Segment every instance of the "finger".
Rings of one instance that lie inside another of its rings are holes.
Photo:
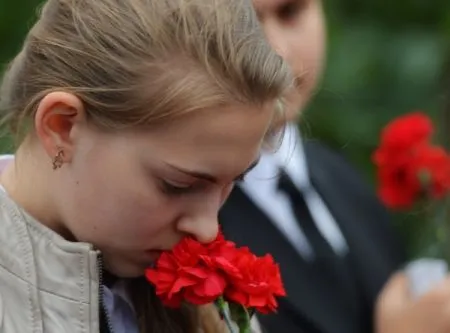
[[[385,310],[390,311],[395,311],[399,309],[402,309],[411,302],[411,294],[409,288],[409,284],[407,276],[403,273],[397,273],[391,277],[385,286],[380,297],[380,304]]]

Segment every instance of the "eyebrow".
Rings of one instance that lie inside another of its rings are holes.
[[[188,175],[196,178],[205,180],[213,183],[217,183],[218,179],[214,176],[210,174],[204,172],[186,169],[181,167],[170,164],[166,162],[165,164],[174,169],[180,172],[184,173]],[[250,166],[242,173],[235,178],[235,180],[239,180],[253,169],[255,168],[258,163],[260,159],[259,155],[258,158],[252,162]]]

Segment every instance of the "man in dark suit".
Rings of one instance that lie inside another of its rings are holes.
[[[258,254],[271,253],[279,263],[288,296],[280,300],[280,307],[277,315],[260,317],[261,324],[271,333],[277,331],[285,333],[303,332],[308,333],[372,333],[374,308],[379,293],[388,279],[404,262],[403,252],[392,230],[386,213],[356,172],[342,157],[316,142],[302,142],[295,137],[295,127],[291,125],[280,149],[272,155],[263,155],[257,167],[247,175],[245,182],[235,188],[221,211],[220,219],[225,234],[241,245],[247,245]],[[290,144],[295,139],[296,145]]]
[[[386,212],[357,171],[339,154],[314,141],[302,141],[296,127],[297,111],[303,109],[313,91],[320,72],[324,49],[323,15],[320,0],[253,0],[269,39],[280,54],[289,61],[295,73],[299,75],[297,89],[289,97],[287,108],[288,125],[281,145],[274,154],[264,152],[258,165],[245,178],[243,183],[235,187],[220,213],[219,220],[226,235],[240,245],[247,245],[258,254],[271,253],[279,263],[288,297],[280,299],[278,314],[258,317],[262,325],[268,333],[413,333],[441,333],[450,330],[450,317],[441,308],[450,306],[450,281],[423,299],[415,300],[409,296],[407,280],[403,275],[395,275],[406,260],[401,245],[394,232]]]

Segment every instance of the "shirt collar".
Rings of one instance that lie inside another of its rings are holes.
[[[260,195],[264,195],[267,191],[271,192],[277,187],[277,176],[281,168],[285,170],[299,189],[305,189],[310,187],[309,176],[300,132],[296,124],[288,124],[284,131],[281,143],[274,152],[263,152],[260,160],[256,167],[246,175],[245,180],[242,184],[243,189],[259,191]]]

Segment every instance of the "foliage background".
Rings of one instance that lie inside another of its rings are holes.
[[[327,68],[320,88],[315,99],[305,113],[302,132],[309,137],[321,139],[347,156],[361,171],[371,184],[375,186],[376,181],[370,156],[377,144],[379,132],[383,125],[395,116],[412,110],[421,109],[433,116],[440,127],[441,138],[447,146],[450,139],[450,109],[447,104],[450,69],[448,65],[450,26],[450,2],[443,0],[399,0],[395,1],[379,0],[327,0],[325,4],[329,36]],[[0,0],[0,72],[4,65],[20,48],[23,38],[34,19],[39,0]],[[414,255],[423,230],[423,222],[420,213],[394,214],[394,223],[405,237],[410,253]],[[8,150],[7,138],[0,142],[0,151]]]

